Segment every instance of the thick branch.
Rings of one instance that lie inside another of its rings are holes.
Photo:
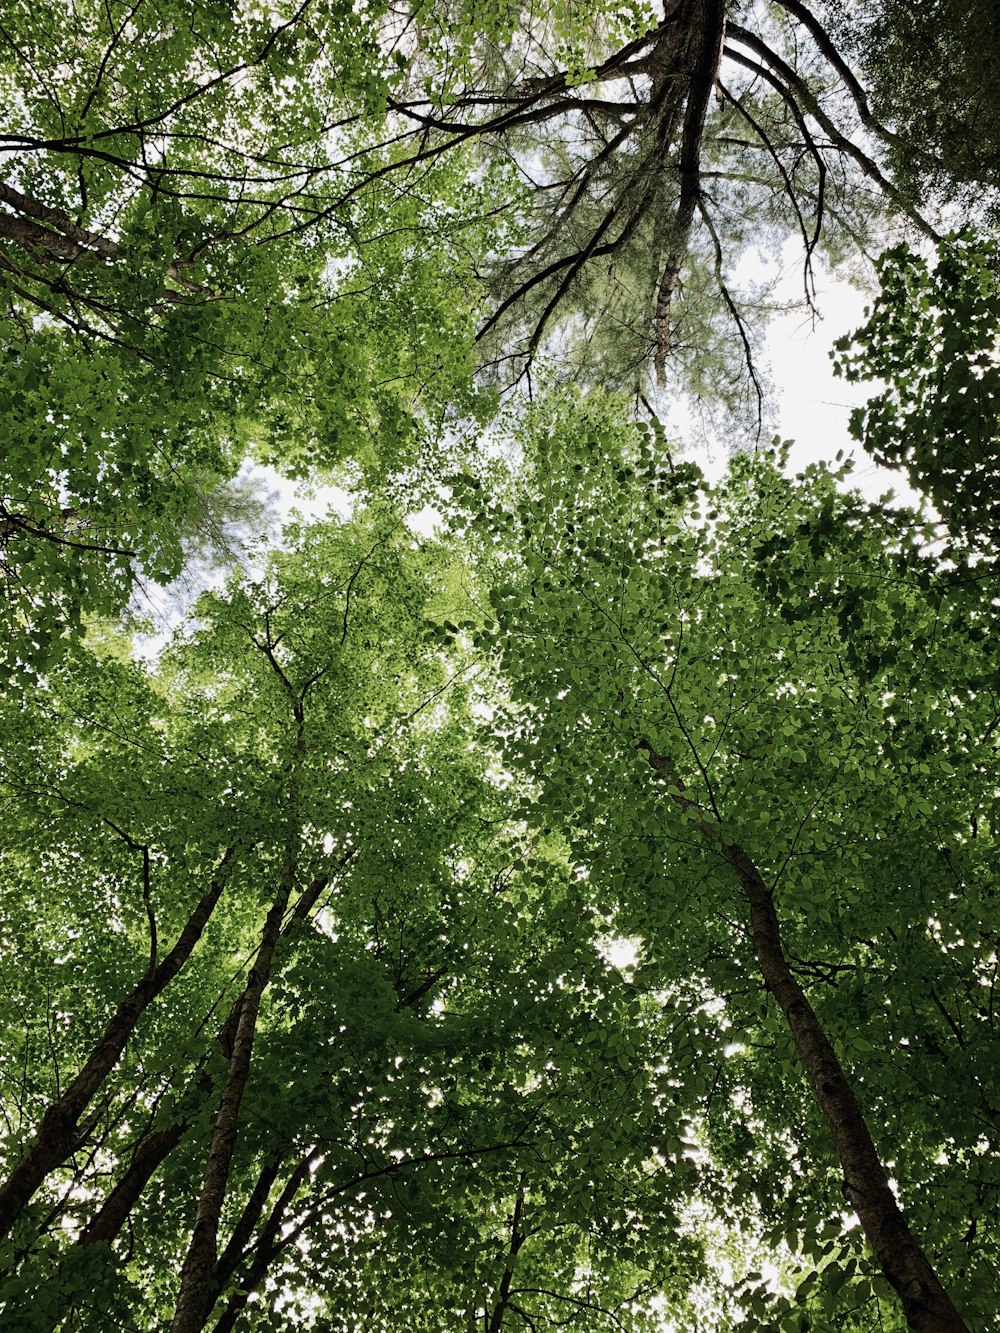
[[[119,247],[111,240],[79,227],[61,210],[49,207],[0,181],[0,202],[5,203],[21,216],[0,213],[0,235],[16,241],[33,252],[51,258],[74,260],[90,251],[105,259],[114,257]]]
[[[898,145],[903,144],[899,137],[876,119],[872,112],[863,89],[850,67],[840,54],[829,34],[812,12],[798,0],[778,0],[779,4],[792,15],[809,31],[819,51],[836,72],[849,92],[864,126],[872,133],[886,141]]]
[[[49,1173],[64,1162],[74,1149],[80,1118],[117,1063],[143,1012],[178,974],[200,938],[234,867],[238,851],[232,846],[225,853],[209,888],[189,917],[174,946],[158,965],[149,968],[120,1004],[85,1065],[60,1098],[49,1107],[28,1150],[0,1188],[0,1237],[8,1233],[19,1215]]]

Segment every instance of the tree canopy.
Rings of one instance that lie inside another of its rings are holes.
[[[910,40],[901,6],[736,2],[371,5],[82,0],[58,10],[15,3],[0,21],[0,229],[2,670],[0,674],[0,1330],[265,1330],[645,1333],[989,1332],[1000,1314],[997,735],[997,185],[982,60],[957,6],[929,4]],[[876,382],[850,429],[871,456],[909,478],[909,503],[862,500],[840,455],[790,475],[787,444],[765,442],[770,385],[758,351],[772,297],[748,257],[777,254],[791,236],[801,245],[804,311],[815,306],[814,267],[841,263],[873,284],[870,315],[836,353],[847,378]],[[341,513],[272,530],[254,485],[261,464],[283,479],[350,493]],[[733,457],[715,483],[660,420],[682,395],[704,401]],[[139,600],[148,583],[200,578],[199,548],[226,556],[168,634],[144,638]],[[954,230],[953,206],[973,194],[977,229]],[[924,100],[931,38],[946,55]]]

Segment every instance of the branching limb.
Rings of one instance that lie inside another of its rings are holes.
[[[700,188],[700,167],[702,143],[709,104],[719,69],[726,25],[724,0],[697,0],[697,55],[693,66],[685,111],[679,169],[681,188],[670,240],[671,247],[658,284],[654,317],[655,340],[654,369],[659,386],[664,386],[666,364],[671,348],[671,307],[677,283],[686,256]]]
[[[763,391],[757,373],[752,350],[745,324],[725,280],[723,270],[723,253],[720,239],[708,209],[703,199],[699,199],[698,204],[699,212],[712,240],[714,252],[714,271],[717,287],[736,326],[743,346],[745,365],[756,396],[757,431],[759,436],[763,428]]]
[[[202,934],[237,861],[237,848],[231,847],[225,852],[209,887],[189,917],[172,950],[154,967],[148,969],[129,994],[121,1001],[86,1063],[60,1098],[49,1107],[29,1148],[0,1188],[0,1237],[8,1233],[19,1215],[52,1170],[70,1157],[76,1140],[79,1121],[119,1059],[140,1018],[152,1002],[180,972]]]

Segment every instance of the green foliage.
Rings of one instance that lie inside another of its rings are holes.
[[[416,465],[449,421],[480,411],[486,400],[472,385],[473,298],[467,248],[494,244],[499,177],[490,172],[474,185],[461,152],[411,168],[401,189],[393,183],[407,168],[405,149],[379,140],[388,92],[400,70],[379,47],[380,8],[325,7],[307,21],[297,7],[202,6],[198,20],[144,0],[50,14],[17,4],[0,34],[0,87],[12,112],[1,187],[0,401],[11,438],[0,471],[4,591],[2,677],[30,681],[79,634],[85,614],[112,615],[123,610],[136,580],[176,578],[207,492],[234,479],[249,454],[296,478],[350,465],[375,481]]]
[[[829,216],[832,253],[851,252],[889,206],[908,217],[924,158],[889,182],[882,170],[904,141],[901,111],[886,135],[831,40],[804,6],[677,5],[663,18],[639,3],[525,6],[109,3],[58,10],[15,2],[0,25],[0,86],[8,111],[0,202],[0,405],[11,441],[0,465],[0,810],[0,1048],[0,1329],[23,1332],[193,1329],[583,1331],[902,1329],[900,1304],[847,1209],[858,1194],[803,1070],[803,1041],[762,970],[761,926],[736,854],[751,860],[780,928],[779,950],[860,1105],[914,1232],[975,1333],[997,1322],[997,850],[995,614],[985,545],[997,536],[997,259],[989,240],[951,236],[933,268],[903,246],[882,259],[880,303],[841,361],[847,375],[887,382],[853,427],[878,458],[906,469],[951,529],[947,548],[926,514],[867,505],[825,464],[789,479],[784,445],[737,457],[717,485],[601,386],[625,385],[639,404],[669,362],[691,393],[736,412],[761,395],[748,311],[768,297],[732,286],[737,255],[803,237],[806,279]],[[352,484],[354,516],[293,525],[240,563],[227,559],[226,514],[258,518],[246,480],[256,459],[292,478]],[[202,593],[167,647],[144,660],[119,623],[138,581],[188,573],[198,533],[222,555],[229,582]],[[940,107],[962,109],[979,76],[975,61],[927,101],[928,161],[954,151],[953,185],[983,180],[989,115],[965,158]],[[544,351],[549,390],[468,443],[511,381]],[[451,515],[444,538],[421,538],[409,513],[430,500]],[[951,11],[933,4],[921,24],[954,27]]]
[[[735,1228],[754,1197],[766,1230],[812,1258],[811,1239],[824,1225],[838,1229],[844,1205],[822,1123],[798,1069],[797,1053],[756,979],[740,886],[716,844],[701,833],[706,820],[748,851],[773,889],[788,958],[848,1069],[915,1227],[974,1327],[988,1328],[999,1297],[990,1277],[997,1241],[981,1217],[1000,1181],[986,1179],[998,1093],[992,1073],[982,1081],[997,1037],[993,1012],[996,896],[987,869],[994,851],[981,811],[992,803],[995,666],[983,635],[961,605],[942,598],[949,578],[924,551],[919,531],[841,491],[824,466],[787,482],[772,457],[737,458],[720,486],[710,487],[690,465],[673,465],[661,442],[599,402],[564,399],[534,412],[522,438],[528,468],[498,502],[482,502],[475,480],[455,479],[471,534],[510,552],[497,561],[483,641],[498,652],[516,704],[498,734],[510,766],[538,783],[534,820],[564,827],[604,911],[645,945],[642,975],[667,994],[682,984],[715,1001],[715,1022],[697,1036],[684,1086],[713,1091],[698,1120],[718,1173],[712,1204]],[[829,1313],[863,1309],[870,1272],[843,1259]],[[660,755],[668,779],[654,777],[643,745]]]
[[[396,515],[375,511],[348,524],[324,523],[291,534],[262,577],[202,598],[196,618],[150,674],[102,647],[73,649],[31,711],[6,706],[3,784],[7,808],[3,942],[14,972],[0,1008],[7,1050],[5,1154],[15,1154],[70,1071],[79,1068],[117,1000],[144,967],[154,922],[161,952],[173,941],[227,845],[240,849],[234,878],[189,964],[142,1019],[87,1124],[85,1148],[55,1174],[16,1231],[17,1271],[0,1288],[9,1328],[104,1327],[112,1309],[128,1308],[135,1327],[159,1327],[172,1300],[225,1061],[219,1036],[292,837],[298,896],[324,874],[331,886],[306,913],[290,911],[259,1026],[223,1228],[235,1227],[260,1173],[277,1164],[271,1207],[301,1159],[311,1161],[286,1219],[311,1239],[301,1252],[268,1237],[264,1210],[217,1294],[218,1311],[241,1311],[248,1289],[267,1328],[293,1327],[308,1308],[330,1329],[351,1329],[363,1308],[369,1328],[437,1327],[444,1311],[492,1310],[511,1238],[508,1214],[517,1196],[527,1229],[517,1263],[517,1298],[543,1322],[586,1308],[593,1328],[613,1327],[613,1310],[627,1308],[636,1328],[655,1328],[650,1298],[666,1288],[682,1306],[704,1266],[697,1241],[662,1258],[695,1172],[673,1168],[664,1137],[691,1109],[659,1059],[666,1019],[659,1007],[600,958],[601,918],[558,837],[538,838],[521,820],[517,795],[489,778],[490,750],[472,746],[470,655],[460,658],[445,548],[419,547]],[[181,1125],[177,1142],[131,1217],[128,1263],[109,1246],[75,1246],[112,1181],[154,1135]],[[364,1271],[353,1262],[360,1245],[373,1257]],[[263,1252],[268,1286],[253,1265]],[[151,865],[144,891],[142,847]]]
[[[1000,329],[1000,291],[996,248],[992,241],[967,231],[942,242],[934,266],[904,246],[888,252],[879,260],[880,293],[866,325],[838,344],[838,370],[849,380],[882,380],[885,387],[852,415],[851,432],[879,462],[906,470],[912,485],[931,500],[958,544],[988,549],[1000,533],[1000,504],[994,483],[1000,452],[1000,365],[996,356]]]
[[[981,217],[985,214],[995,222],[1000,181],[1000,117],[991,91],[994,77],[992,57],[1000,41],[1000,16],[991,0],[927,0],[916,8],[900,0],[839,0],[831,6],[837,38],[857,64],[868,86],[874,110],[894,130],[893,163],[899,177],[919,200],[929,189],[944,200],[960,203]]]

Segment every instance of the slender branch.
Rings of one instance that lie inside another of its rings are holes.
[[[488,1333],[500,1333],[504,1317],[509,1304],[512,1279],[517,1257],[527,1236],[520,1230],[524,1201],[524,1174],[522,1173],[519,1183],[513,1214],[511,1219],[510,1238],[507,1260],[499,1288],[498,1297],[488,1325]]]
[[[779,56],[756,35],[736,24],[729,24],[728,33],[735,41],[753,51],[765,64],[760,65],[750,61],[734,48],[727,46],[725,52],[727,56],[762,76],[779,91],[785,90],[809,113],[822,128],[838,151],[855,161],[887,197],[893,200],[924,234],[937,243],[942,237],[913,206],[909,199],[886,177],[872,158],[861,148],[839,131],[806,82]]]
[[[36,1134],[26,1152],[0,1188],[0,1237],[5,1236],[49,1173],[64,1162],[75,1149],[79,1120],[117,1063],[142,1014],[180,972],[202,934],[235,866],[238,850],[231,846],[225,853],[209,887],[189,917],[171,951],[154,967],[148,967],[141,979],[120,1003],[89,1058],[65,1092],[46,1111]]]
[[[99,543],[89,543],[63,537],[23,515],[12,513],[0,504],[0,541],[7,542],[13,533],[24,533],[40,538],[53,544],[73,549],[90,551],[102,554],[134,558],[137,553],[132,550]],[[65,522],[65,518],[61,514],[52,521]]]
[[[746,122],[761,141],[782,177],[785,193],[793,208],[803,241],[805,253],[804,274],[805,297],[810,309],[814,309],[815,285],[812,268],[813,253],[819,237],[819,218],[812,237],[808,232],[793,181],[769,136],[758,121],[728,89],[720,82],[719,89],[723,97]]]
[[[715,261],[714,270],[717,286],[725,304],[737,328],[743,345],[745,364],[756,395],[757,405],[757,424],[758,436],[762,431],[764,395],[758,378],[748,335],[742,318],[725,281],[723,273],[723,253],[721,243],[710,214],[703,200],[699,199],[698,208],[713,243]]]

